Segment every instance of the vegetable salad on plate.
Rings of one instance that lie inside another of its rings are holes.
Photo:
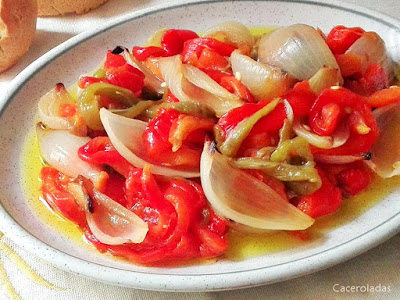
[[[61,82],[40,99],[38,106],[37,136],[44,165],[41,171],[41,194],[52,209],[79,226],[85,238],[101,252],[107,252],[139,264],[217,257],[222,256],[230,246],[226,235],[231,230],[245,233],[279,231],[301,232],[312,226],[316,219],[337,212],[346,199],[364,191],[377,175],[386,179],[400,173],[400,151],[395,137],[400,129],[400,87],[396,85],[396,66],[387,54],[384,43],[378,34],[355,27],[336,26],[327,34],[307,25],[300,24],[276,28],[261,36],[254,36],[245,25],[235,22],[226,22],[207,30],[200,37],[196,32],[179,29],[161,29],[153,34],[145,45],[128,48],[120,46],[108,51],[101,66],[90,75],[81,76],[68,90]]]

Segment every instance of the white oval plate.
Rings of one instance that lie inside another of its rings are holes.
[[[118,45],[134,46],[143,43],[153,32],[162,27],[191,29],[201,31],[224,20],[237,20],[249,26],[288,25],[295,23],[304,23],[319,27],[325,32],[336,25],[358,26],[378,32],[384,39],[391,54],[396,61],[400,60],[400,22],[367,9],[335,1],[216,1],[180,4],[170,4],[131,14],[108,24],[101,29],[81,34],[57,47],[33,63],[16,78],[4,106],[1,110],[0,145],[2,152],[0,159],[1,172],[0,177],[0,230],[20,245],[38,256],[64,270],[89,277],[99,281],[141,289],[177,291],[223,290],[265,284],[285,280],[326,268],[355,256],[379,244],[400,231],[399,192],[390,195],[356,219],[328,233],[322,238],[304,246],[260,257],[239,261],[222,260],[214,264],[171,268],[163,268],[136,266],[86,249],[60,235],[35,217],[22,193],[19,159],[25,136],[33,124],[38,99],[57,82],[72,84],[79,75],[95,68],[103,58],[106,49],[111,49]]]

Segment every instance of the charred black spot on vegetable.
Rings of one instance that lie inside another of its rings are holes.
[[[93,201],[95,196],[94,191],[94,186],[92,182],[88,179],[83,176],[79,175],[78,178],[81,184],[87,192],[88,196],[87,208],[90,213],[93,213],[94,211],[94,201]]]
[[[47,127],[44,123],[40,122],[38,122],[36,126],[36,129],[39,130],[46,130],[47,128]]]
[[[291,157],[289,163],[290,161],[290,164],[295,165],[302,166],[300,165],[304,165],[309,161],[305,158],[300,156],[299,157],[297,153],[295,156]]]
[[[120,54],[127,48],[120,46],[118,46],[114,48],[111,52],[113,54]]]
[[[158,93],[151,89],[145,86],[144,86],[142,90],[141,97],[143,99],[154,101],[162,100],[163,94]]]
[[[362,156],[364,160],[371,160],[372,158],[372,152],[365,152],[367,153],[363,153]]]
[[[55,91],[58,92],[63,91],[61,90],[65,90],[65,87],[63,83],[57,83],[55,87]]]
[[[88,206],[87,204],[88,210],[91,214],[92,213],[94,212],[93,200],[90,196],[88,200]]]

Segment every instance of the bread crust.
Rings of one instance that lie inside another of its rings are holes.
[[[36,30],[37,10],[37,4],[36,0],[0,0],[0,73],[6,70],[16,63],[17,60],[27,52],[34,38]]]
[[[38,16],[49,16],[62,15],[70,13],[74,13],[81,14],[85,13],[90,10],[98,7],[104,3],[109,0],[38,0]]]

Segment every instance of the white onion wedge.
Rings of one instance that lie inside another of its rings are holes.
[[[293,130],[297,135],[306,139],[308,143],[322,149],[327,149],[336,148],[341,146],[346,143],[350,135],[349,129],[347,125],[343,124],[339,126],[334,135],[330,136],[320,136],[312,132],[310,128],[306,125],[300,123],[300,120],[295,120],[293,126]]]
[[[187,64],[188,65],[183,65],[184,69],[184,73],[188,81],[200,88],[210,93],[215,96],[222,101],[232,102],[233,103],[237,102],[238,104],[242,104],[238,96],[231,93],[224,88],[211,78],[205,73],[199,69],[191,65]]]
[[[57,84],[56,87],[47,93],[39,100],[38,107],[38,112],[40,121],[48,127],[53,129],[64,130],[68,130],[70,126],[67,118],[59,116],[60,106],[62,104],[73,104],[74,102],[69,98],[68,93],[65,88],[63,84]]]
[[[204,148],[201,159],[201,180],[205,195],[216,213],[233,221],[250,227],[268,230],[303,230],[309,227],[314,223],[314,219],[305,214],[280,196],[272,189],[267,185],[241,170],[235,168],[230,165],[228,159],[216,151],[211,142],[206,142]]]
[[[251,48],[255,45],[255,40],[249,29],[241,23],[234,21],[230,21],[218,24],[205,32],[202,37],[222,38],[226,42],[233,44],[238,47],[247,46]]]
[[[397,175],[400,175],[400,149],[399,145],[400,135],[400,105],[397,103],[377,109],[373,112],[380,130],[379,136],[370,150],[372,154],[371,163],[373,168],[380,177],[387,178]]]
[[[127,62],[129,64],[141,71],[145,76],[144,83],[145,86],[149,88],[155,92],[159,94],[163,94],[164,93],[164,89],[162,86],[163,81],[156,76],[149,68],[135,58],[126,50],[123,52],[123,56]]]
[[[68,184],[68,189],[74,196],[80,206],[85,212],[88,225],[95,237],[102,243],[110,245],[120,245],[126,243],[141,243],[144,239],[148,231],[148,224],[134,213],[102,193],[95,189],[91,189],[89,193],[81,184],[73,182]],[[92,205],[88,205],[86,204],[92,201]]]
[[[60,115],[60,109],[61,105],[66,104],[74,104],[76,103],[70,96],[64,85],[62,83],[58,83],[52,90],[47,93],[39,100],[38,107],[38,113],[40,121],[49,128],[59,130],[68,130],[75,135],[84,136],[87,134],[87,128],[85,124],[76,124],[76,119],[72,118],[62,117]]]
[[[377,33],[373,32],[365,32],[362,36],[353,43],[346,52],[347,53],[351,52],[359,55],[361,59],[362,65],[362,71],[365,72],[369,65],[373,63],[377,63],[384,69],[390,80],[393,76],[393,68],[392,63],[389,57],[388,57],[384,41],[380,37]]]
[[[343,79],[342,79],[340,71],[337,69],[332,68],[328,67],[323,67],[309,79],[309,81],[310,89],[315,93],[313,94],[319,95],[322,90],[329,87],[334,86],[339,86],[343,84]]]
[[[181,176],[186,178],[199,177],[199,170],[188,169],[176,167],[172,167],[164,166],[150,160],[146,156],[146,152],[143,144],[142,135],[148,123],[139,120],[127,118],[113,113],[104,108],[100,109],[100,110],[100,118],[111,142],[117,151],[127,160],[136,167],[142,168],[147,164],[152,165],[151,172],[155,174],[169,176]]]
[[[322,37],[314,27],[302,24],[296,24],[286,27],[282,27],[277,29],[269,34],[265,35],[260,39],[258,51],[258,57],[261,62],[269,64],[278,67],[297,79],[302,80],[309,80],[321,67],[330,67],[336,69],[340,69],[334,56]]]
[[[290,81],[288,75],[282,72],[280,69],[258,62],[247,56],[242,54],[238,50],[232,51],[232,53],[230,58],[233,72],[240,74],[241,82],[248,88],[257,101],[265,100],[281,96],[290,88]]]
[[[220,116],[232,109],[240,106],[244,103],[240,98],[235,95],[230,93],[219,85],[203,72],[198,69],[188,65],[183,65],[179,54],[175,56],[167,57],[159,59],[159,67],[167,86],[171,91],[173,95],[181,101],[198,102],[210,107],[215,112],[217,116]]]
[[[92,180],[96,187],[101,185],[108,177],[107,173],[103,171],[101,167],[90,164],[80,159],[77,153],[79,148],[91,140],[89,137],[80,137],[73,135],[66,131],[62,130],[43,129],[39,124],[37,127],[37,131],[39,146],[42,158],[48,164],[66,175],[74,178],[81,175]]]

